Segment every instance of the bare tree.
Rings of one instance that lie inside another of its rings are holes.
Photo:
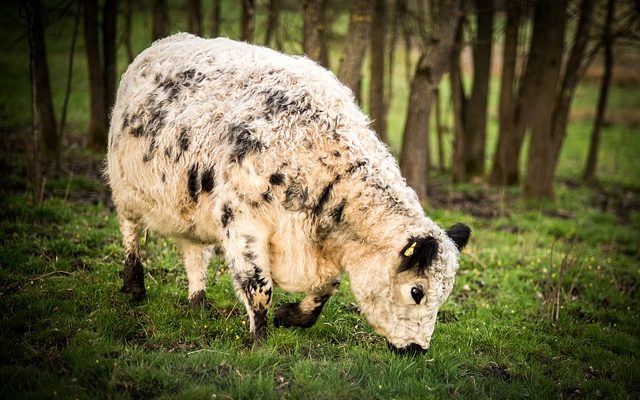
[[[303,38],[303,50],[306,55],[323,66],[328,68],[329,66],[325,35],[326,28],[324,18],[324,13],[326,6],[327,0],[305,0],[304,5]]]
[[[281,37],[278,31],[279,20],[280,10],[280,0],[269,0],[268,9],[268,17],[267,28],[265,34],[264,46],[270,46],[274,37],[275,39],[277,49],[282,50],[283,47]]]
[[[606,107],[613,69],[614,56],[613,49],[614,39],[611,30],[615,13],[615,0],[608,0],[606,16],[603,29],[604,55],[603,61],[604,71],[601,82],[594,124],[592,131],[588,155],[583,176],[584,183],[592,183],[595,178],[597,163],[597,157]]]
[[[169,31],[169,18],[168,13],[167,4],[166,0],[153,0],[152,7],[153,18],[152,19],[152,38],[154,41],[162,38],[168,35]]]
[[[359,84],[361,76],[362,65],[369,41],[369,34],[371,26],[371,19],[372,3],[368,0],[352,0],[349,26],[343,50],[343,54],[337,76],[339,80],[351,89],[358,99],[359,97]]]
[[[385,68],[386,14],[385,0],[375,0],[373,8],[373,17],[371,21],[371,45],[370,80],[371,78],[369,97],[369,112],[372,119],[372,127],[383,141],[387,142],[387,123],[386,119],[387,101],[386,101],[384,80],[385,76]]]
[[[456,128],[458,133],[454,140],[462,142],[454,144],[456,167],[453,171],[455,181],[464,181],[471,178],[484,176],[486,132],[488,95],[489,88],[492,45],[493,21],[493,0],[476,0],[475,5],[477,20],[477,32],[474,39],[473,50],[473,81],[470,98],[466,99],[462,85],[456,83],[456,95],[464,98],[455,97],[458,101],[456,110],[463,114],[455,120],[463,125]],[[454,54],[459,55],[462,38],[459,33],[457,49]],[[456,64],[460,62],[457,58],[451,61]],[[455,79],[460,79],[459,73]]]
[[[131,63],[134,58],[133,50],[131,40],[132,21],[133,13],[133,0],[125,0],[126,9],[125,7],[123,36],[122,41],[125,47],[127,55],[128,62]]]
[[[201,0],[185,0],[185,7],[187,11],[187,31],[194,34],[202,37],[202,7]]]
[[[429,155],[428,138],[430,110],[434,95],[434,91],[449,66],[449,62],[460,17],[459,1],[443,0],[431,0],[429,24],[431,31],[429,36],[433,39],[426,43],[419,59],[411,85],[407,117],[404,130],[404,135],[401,159],[401,169],[409,185],[415,189],[421,200],[426,201],[427,197],[427,183],[429,168]]]
[[[90,108],[89,147],[100,152],[106,148],[107,140],[107,132],[106,128],[107,124],[104,89],[105,89],[103,72],[101,64],[98,27],[98,9],[97,0],[84,0],[84,27],[85,49],[89,72]]]
[[[242,0],[242,5],[241,28],[241,41],[252,42],[253,40],[255,24],[255,0]]]
[[[116,0],[106,0],[103,7],[103,33],[102,37],[103,49],[104,73],[104,78],[105,114],[108,118],[112,106],[115,100],[116,84],[116,32],[117,10]]]
[[[560,152],[566,133],[570,108],[575,90],[584,70],[582,67],[590,29],[595,0],[583,0],[580,7],[580,15],[572,48],[565,66],[562,62],[564,44],[559,44],[558,37],[564,37],[565,26],[567,18],[566,1],[560,1],[536,5],[534,25],[534,38],[535,36],[535,23],[547,25],[546,68],[543,68],[538,77],[540,90],[532,108],[535,118],[531,118],[531,137],[527,167],[527,174],[524,185],[524,195],[528,198],[554,198],[553,182]]]
[[[493,159],[492,168],[488,181],[493,185],[502,186],[514,185],[518,183],[519,177],[518,170],[520,147],[518,143],[522,140],[516,136],[523,134],[516,131],[516,104],[517,100],[514,93],[516,78],[516,65],[520,22],[522,10],[520,1],[508,3],[506,11],[506,25],[504,35],[502,71],[500,81],[499,116],[499,134]]]
[[[210,16],[211,24],[211,37],[215,38],[216,37],[220,36],[221,16],[221,0],[212,0],[212,7]]]

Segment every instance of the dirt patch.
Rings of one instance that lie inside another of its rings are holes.
[[[631,221],[631,216],[633,212],[640,212],[640,193],[635,190],[621,188],[619,189],[609,189],[597,188],[597,192],[592,201],[594,206],[604,212],[610,212],[616,215],[620,223],[629,224]]]
[[[482,368],[482,372],[484,376],[497,378],[507,382],[511,381],[513,377],[511,375],[506,367],[497,363],[493,361],[483,367]]]
[[[469,214],[479,218],[494,218],[508,215],[504,205],[514,199],[514,196],[501,192],[496,192],[483,188],[472,191],[459,191],[455,192],[447,189],[439,182],[435,181],[429,184],[428,193],[429,206],[435,208],[442,208],[459,211]]]

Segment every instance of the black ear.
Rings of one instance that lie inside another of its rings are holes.
[[[451,238],[456,245],[460,252],[466,245],[471,235],[471,229],[466,225],[461,223],[457,223],[452,226],[446,230],[446,234]]]
[[[410,238],[407,245],[402,249],[400,255],[402,260],[397,272],[402,272],[417,267],[417,273],[423,273],[432,264],[438,252],[438,241],[432,237],[427,237],[425,238]]]

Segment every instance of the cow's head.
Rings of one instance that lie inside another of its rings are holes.
[[[456,224],[447,230],[417,237],[410,237],[396,248],[365,260],[349,274],[353,289],[360,308],[376,331],[387,338],[392,349],[402,353],[414,353],[428,349],[434,329],[438,310],[450,294],[458,266],[459,253],[468,242],[471,232],[468,226],[461,224]]]

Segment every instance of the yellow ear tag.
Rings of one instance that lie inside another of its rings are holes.
[[[413,243],[404,253],[405,256],[408,257],[412,255],[413,255],[415,246],[416,246],[417,242],[413,242]]]

